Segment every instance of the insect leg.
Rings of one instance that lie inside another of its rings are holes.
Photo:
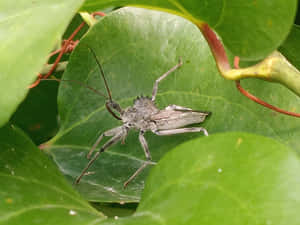
[[[121,132],[122,128],[121,126],[114,128],[104,132],[105,133],[102,133],[92,147],[87,155],[87,157],[89,160],[91,156],[96,147],[97,147],[104,136],[114,136]]]
[[[123,185],[125,189],[129,183],[137,176],[138,176],[143,169],[149,164],[151,163],[148,162],[144,162],[141,167],[137,170],[136,171]]]
[[[165,78],[172,72],[179,68],[182,64],[181,57],[178,63],[178,64],[173,67],[168,71],[160,77],[155,81],[152,93],[152,97],[151,100],[154,101],[155,101],[156,96],[158,89],[158,83]]]
[[[147,165],[151,163],[151,155],[148,146],[147,142],[144,136],[144,131],[140,130],[139,136],[139,140],[141,144],[145,154],[147,161],[143,163],[139,169],[124,183],[124,188],[137,176],[141,173],[141,172]]]
[[[208,137],[208,133],[206,129],[201,127],[193,127],[189,128],[185,128],[173,129],[167,130],[153,131],[153,133],[154,133],[161,136],[166,135],[171,135],[185,133],[197,132],[201,132],[202,131],[206,137],[207,135]]]
[[[101,147],[96,153],[93,157],[88,163],[87,165],[83,170],[80,175],[76,178],[75,183],[76,184],[78,184],[83,176],[84,176],[89,168],[93,163],[100,155],[103,152],[108,148],[119,141],[125,136],[127,135],[127,131],[126,129],[122,127],[123,128],[119,133],[114,136]]]
[[[105,133],[101,134],[90,150],[87,155],[87,159],[91,159],[90,158],[93,152],[98,145],[102,139],[104,135],[104,134]]]
[[[145,155],[147,159],[147,160],[151,161],[151,156],[147,142],[144,136],[144,134],[145,132],[141,130],[139,134],[139,140],[143,148]]]

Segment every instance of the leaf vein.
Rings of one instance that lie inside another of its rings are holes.
[[[107,153],[111,155],[115,155],[123,157],[130,159],[134,161],[138,161],[142,163],[147,162],[149,161],[147,161],[142,159],[126,154],[118,152],[114,152],[109,150],[106,150],[103,154]],[[49,148],[49,149],[54,148],[63,148],[80,149],[84,149],[88,151],[92,148],[89,146],[70,145],[51,145]],[[154,160],[153,163],[156,163]]]
[[[82,211],[90,213],[92,212],[90,211],[85,208],[81,208],[68,205],[50,204],[43,204],[39,205],[25,206],[27,207],[13,212],[11,213],[6,213],[5,216],[0,217],[0,221],[2,221],[2,222],[18,216],[22,214],[26,213],[30,211],[42,209],[49,209],[58,208],[70,210],[75,210]],[[91,214],[95,215],[94,213]],[[99,217],[99,214],[95,214],[98,215]]]
[[[0,176],[19,180],[19,181],[32,183],[45,187],[48,189],[49,189],[62,194],[69,198],[70,199],[74,200],[74,201],[79,203],[90,208],[91,209],[93,209],[90,205],[85,202],[73,197],[73,196],[66,192],[54,186],[47,184],[45,184],[37,180],[34,180],[19,176],[13,175],[15,176],[8,175],[1,172],[0,171]]]

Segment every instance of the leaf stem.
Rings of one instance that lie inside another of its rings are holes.
[[[232,69],[230,65],[224,48],[222,43],[212,29],[206,24],[197,24],[198,27],[206,39],[210,47],[216,62],[218,68],[221,74],[225,79],[232,80],[238,80],[246,78],[257,78],[267,80],[271,82],[276,82],[280,83],[288,88],[300,97],[300,72],[292,65],[288,61],[282,54],[276,51],[274,52],[258,64],[246,68]]]
[[[274,111],[291,116],[298,117],[300,117],[300,115],[299,113],[291,112],[281,109],[270,104],[262,100],[248,92],[244,89],[242,87],[240,83],[240,80],[238,80],[234,82],[236,82],[236,86],[239,91],[245,96],[251,100],[257,103]],[[239,57],[235,57],[234,60],[234,67],[237,69],[239,69]]]
[[[214,57],[218,68],[221,74],[225,79],[226,77],[224,75],[226,71],[231,70],[231,65],[230,67],[229,61],[222,43],[214,32],[208,25],[209,24],[201,23],[196,25],[198,26],[198,27],[207,41],[212,53]]]
[[[73,51],[73,50],[78,43],[78,39],[77,41],[73,41],[73,39],[77,34],[84,26],[86,23],[87,22],[82,22],[73,32],[68,39],[63,42],[61,49],[59,49],[51,53],[50,52],[50,57],[58,53],[59,53],[52,66],[49,70],[45,75],[39,74],[38,73],[38,77],[36,81],[27,88],[32,88],[37,86],[40,83],[41,79],[46,79],[54,72],[62,57],[64,53]],[[96,15],[101,16],[105,16],[105,13],[101,12],[95,12],[90,15],[94,18]],[[86,16],[85,14],[81,14],[84,15],[83,18],[83,19],[87,17]],[[89,19],[89,21],[92,25],[92,23]]]
[[[251,94],[242,88],[240,84],[240,79],[249,78],[257,78],[265,80],[272,82],[276,82],[281,84],[285,86],[292,91],[297,95],[300,96],[300,72],[292,65],[288,61],[282,54],[276,51],[259,63],[255,65],[245,68],[239,68],[239,59],[240,58],[236,57],[234,63],[235,69],[232,69],[229,63],[229,61],[222,43],[212,29],[206,23],[200,23],[196,24],[200,30],[207,41],[210,48],[214,57],[219,71],[222,76],[226,79],[231,80],[235,80],[237,89],[243,94],[250,99],[261,105],[262,105],[272,110],[291,116],[300,117],[300,113],[289,112],[269,104]]]

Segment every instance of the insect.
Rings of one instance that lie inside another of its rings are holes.
[[[194,132],[203,132],[205,136],[209,136],[207,130],[201,127],[186,127],[184,126],[203,122],[210,113],[196,110],[176,105],[170,105],[163,109],[158,109],[155,104],[155,101],[158,89],[158,84],[170,74],[183,65],[181,58],[178,63],[155,81],[152,93],[152,97],[145,97],[141,96],[136,98],[133,105],[123,110],[117,102],[113,101],[104,73],[103,69],[94,51],[90,48],[89,48],[97,63],[107,91],[108,95],[105,105],[108,111],[117,119],[122,121],[122,125],[106,131],[101,134],[89,152],[87,156],[90,160],[80,175],[76,179],[75,183],[78,184],[83,176],[86,175],[88,170],[93,163],[106,149],[120,141],[124,142],[130,129],[135,129],[139,131],[139,140],[145,154],[147,161],[124,183],[124,187],[126,187],[147,165],[151,163],[151,156],[147,142],[144,136],[145,132],[150,131],[157,135],[170,135]],[[91,157],[94,151],[105,135],[111,137],[107,142],[103,144],[97,152]]]

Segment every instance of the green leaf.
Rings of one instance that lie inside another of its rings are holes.
[[[10,121],[17,126],[21,128],[26,132],[37,145],[41,144],[49,139],[55,135],[58,129],[57,113],[57,100],[58,82],[49,82],[45,81],[40,83],[36,88],[31,89],[27,97],[18,108],[12,117]]]
[[[124,107],[132,105],[132,101],[140,94],[151,95],[154,82],[157,78],[176,64],[181,56],[184,63],[182,67],[160,83],[157,98],[158,107],[163,108],[170,104],[175,104],[199,110],[211,111],[213,115],[201,125],[208,130],[209,134],[231,131],[244,131],[272,137],[298,151],[300,150],[300,123],[298,119],[275,113],[252,102],[241,95],[235,88],[234,83],[224,80],[219,74],[215,66],[215,62],[205,41],[196,27],[189,22],[179,17],[164,13],[133,8],[124,8],[108,15],[99,21],[86,35],[71,56],[67,69],[64,75],[64,79],[79,80],[105,93],[105,89],[95,59],[88,49],[87,44],[94,50],[102,64],[113,98]],[[59,167],[72,183],[88,162],[85,156],[101,133],[122,124],[105,111],[104,98],[79,85],[71,83],[65,83],[61,85],[58,98],[61,127],[57,135],[49,143],[49,151]],[[118,144],[104,152],[89,170],[95,173],[84,177],[80,184],[76,187],[86,199],[93,201],[120,202],[138,202],[150,166],[124,190],[123,184],[141,165],[146,160],[138,139],[137,132],[130,132],[124,144]],[[300,111],[300,103],[297,97],[281,86],[256,80],[246,81],[245,87],[250,89],[265,100],[290,110]],[[203,134],[189,134],[159,137],[147,132],[146,137],[154,162],[158,161],[165,153],[181,143],[193,138],[199,140],[203,139]]]
[[[92,203],[92,206],[103,213],[109,218],[109,217],[114,218],[117,216],[118,217],[128,217],[135,213],[138,203],[121,203],[123,204],[115,203]]]
[[[146,224],[172,224],[176,225],[187,224],[225,224],[232,225],[249,224],[253,225],[270,224],[285,225],[283,224],[297,225],[300,221],[298,214],[300,207],[300,181],[297,174],[300,169],[300,161],[296,154],[280,143],[271,139],[251,134],[239,133],[229,133],[214,135],[205,138],[192,140],[178,146],[164,157],[151,172],[140,204],[137,211],[133,216],[125,218],[104,220],[103,215],[94,210],[87,202],[83,201],[65,181],[51,161],[33,145],[31,141],[18,129],[12,126],[7,126],[0,129],[0,175],[2,179],[0,197],[3,201],[0,207],[0,224],[11,225],[23,224],[27,225],[38,224],[100,224],[104,225],[113,224]]]
[[[120,6],[127,5],[156,9],[173,13],[184,17],[195,23],[207,22],[213,29],[215,29],[222,38],[226,46],[232,53],[245,59],[252,60],[264,58],[277,48],[287,36],[293,23],[297,7],[297,0],[284,1],[278,0],[262,0],[256,1],[232,0],[228,1],[212,0],[208,1],[200,0],[196,1],[190,0],[174,0],[170,1],[162,0],[149,1],[145,0],[92,0],[86,0],[81,10],[95,11],[106,7],[120,5]]]
[[[289,35],[285,41],[280,47],[279,49],[290,62],[299,70],[300,70],[300,47],[299,43],[300,37],[300,26],[298,25],[294,25]]]
[[[10,122],[23,130],[33,140],[35,144],[39,145],[47,141],[51,138],[57,133],[58,129],[58,117],[57,102],[58,82],[45,80],[41,82],[37,87],[30,89],[28,94],[24,100],[17,109],[11,118]],[[68,39],[69,37],[74,31],[83,21],[80,15],[76,14],[67,28],[63,36],[64,39]],[[78,39],[84,35],[88,28],[88,26],[85,26],[76,34],[75,39]],[[53,75],[58,78],[61,78],[63,72],[54,72]],[[49,64],[54,63],[57,56],[57,54],[49,59]],[[64,54],[61,61],[67,61],[69,54]]]
[[[283,225],[287,224],[296,225],[300,223],[299,213],[300,207],[300,181],[299,177],[300,161],[296,154],[278,142],[270,139],[255,135],[242,133],[229,133],[209,136],[200,140],[195,139],[179,146],[167,154],[151,172],[149,177],[139,206],[136,215],[148,214],[153,219],[158,218],[166,224],[182,225],[186,224],[193,225],[206,224],[213,225],[217,224],[230,225],[250,224],[255,225],[265,225],[270,224]]]
[[[24,0],[20,1],[3,0],[0,4],[1,11],[0,36],[1,48],[0,65],[0,88],[2,92],[0,96],[0,106],[1,110],[0,117],[0,125],[5,124],[21,102],[25,97],[28,91],[28,87],[34,80],[45,62],[49,53],[55,44],[59,44],[60,39],[68,23],[82,3],[82,0],[68,0],[62,1],[58,0],[36,1],[28,1]]]
[[[91,207],[88,203],[83,200],[65,180],[59,171],[46,155],[37,149],[31,141],[18,129],[13,126],[8,125],[0,129],[0,172],[1,180],[0,197],[1,201],[0,208],[0,224],[10,225],[25,224],[23,225],[42,224],[56,225],[65,224],[91,224],[92,221],[104,219],[104,216]]]

